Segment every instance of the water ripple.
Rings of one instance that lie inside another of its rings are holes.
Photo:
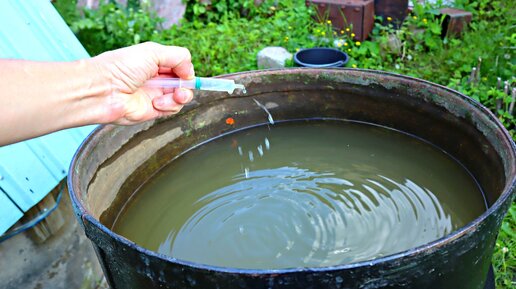
[[[201,206],[178,231],[170,232],[167,239],[159,245],[158,252],[206,264],[244,268],[285,268],[303,266],[328,266],[368,260],[402,251],[434,240],[450,233],[453,228],[451,219],[432,192],[408,179],[394,180],[382,175],[366,179],[360,183],[335,177],[333,173],[317,173],[306,169],[291,166],[272,169],[257,170],[236,176],[233,183],[204,196],[197,201]],[[192,253],[192,247],[197,249]]]

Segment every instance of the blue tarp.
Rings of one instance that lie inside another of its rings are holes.
[[[85,137],[93,130],[94,126],[78,128],[66,130],[12,145],[0,147],[0,235],[22,217],[25,212],[37,203],[51,191],[67,174],[69,164],[75,151]],[[0,58],[10,58],[49,61],[70,61],[90,57],[86,51],[55,9],[49,0],[34,0],[30,1],[2,0],[0,4]]]

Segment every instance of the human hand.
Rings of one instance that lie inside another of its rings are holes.
[[[104,96],[103,105],[98,106],[99,123],[112,123],[124,125],[129,125],[179,112],[183,105],[191,101],[193,94],[191,90],[183,88],[170,89],[143,87],[144,82],[155,77],[178,77],[184,79],[190,79],[194,77],[194,70],[191,60],[190,52],[185,48],[173,46],[167,46],[151,42],[147,42],[129,47],[103,53],[90,60],[99,72],[103,86],[107,88]]]

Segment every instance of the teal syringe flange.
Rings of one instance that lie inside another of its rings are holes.
[[[235,81],[231,79],[215,78],[196,77],[193,79],[187,80],[176,78],[156,78],[149,80],[145,82],[145,86],[149,87],[172,88],[186,88],[198,90],[216,91],[227,92],[231,94],[233,93],[235,89],[241,89],[245,92],[245,87],[241,84],[235,84]]]
[[[200,90],[201,88],[201,81],[200,77],[196,77],[195,80],[196,80],[195,83],[195,88],[196,90]]]

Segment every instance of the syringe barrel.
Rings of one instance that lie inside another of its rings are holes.
[[[188,80],[181,79],[177,78],[156,78],[148,80],[144,85],[150,87],[169,88],[186,88],[199,90],[218,91],[224,92],[233,93],[236,87],[234,80],[229,79],[213,78],[195,77],[194,79]]]
[[[146,80],[145,86],[153,87],[166,88],[183,88],[196,89],[196,79],[186,80],[178,78],[154,78],[156,79],[151,79],[147,81]]]
[[[212,78],[208,78],[200,77],[199,80],[199,86],[195,88],[197,89],[213,91],[222,91],[227,92],[231,94],[235,89],[235,84],[234,80],[228,79]]]

